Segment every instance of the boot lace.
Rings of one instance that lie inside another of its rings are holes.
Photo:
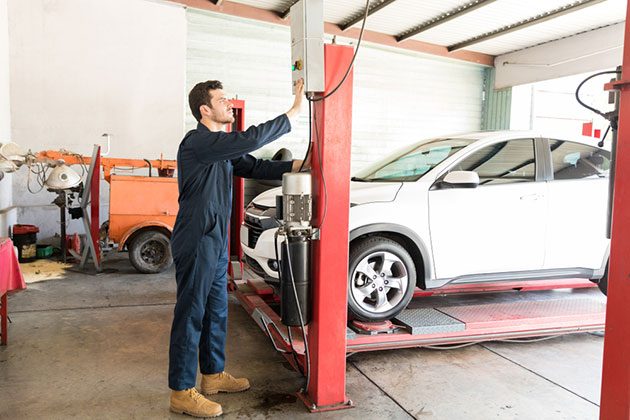
[[[197,388],[192,388],[188,390],[190,398],[195,402],[199,402],[201,400],[202,396],[196,389]]]
[[[231,375],[225,371],[220,374],[220,378],[225,379],[231,380],[235,380],[235,378]]]

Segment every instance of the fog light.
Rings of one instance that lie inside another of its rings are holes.
[[[268,267],[273,271],[278,271],[278,265],[277,260],[268,260]]]

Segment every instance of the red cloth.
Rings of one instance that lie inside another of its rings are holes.
[[[13,242],[7,238],[0,238],[0,296],[1,296],[8,292],[26,289],[26,285],[19,265],[17,255],[15,254]]]

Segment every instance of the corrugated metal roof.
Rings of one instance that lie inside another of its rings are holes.
[[[591,4],[579,10],[499,36],[492,39],[468,46],[466,50],[494,55],[498,55],[620,22],[625,20],[627,1],[623,0],[606,0],[599,3]],[[450,46],[483,34],[556,9],[577,3],[579,0],[494,0],[468,13],[446,22],[412,37],[413,39],[443,46]],[[366,29],[390,35],[399,35],[412,28],[448,12],[480,0],[397,0],[368,17]],[[365,6],[365,0],[324,0],[324,17],[327,22],[342,24],[361,14]],[[290,0],[232,0],[232,2],[279,12],[286,10],[294,1]],[[370,5],[374,6],[384,0],[372,0]],[[361,26],[359,21],[354,27]]]

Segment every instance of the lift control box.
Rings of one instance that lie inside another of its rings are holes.
[[[291,7],[290,15],[291,27],[291,64],[293,93],[295,93],[295,83],[300,77],[304,79],[306,92],[324,92],[324,50],[323,39],[324,31],[323,8],[323,0],[300,0]]]

